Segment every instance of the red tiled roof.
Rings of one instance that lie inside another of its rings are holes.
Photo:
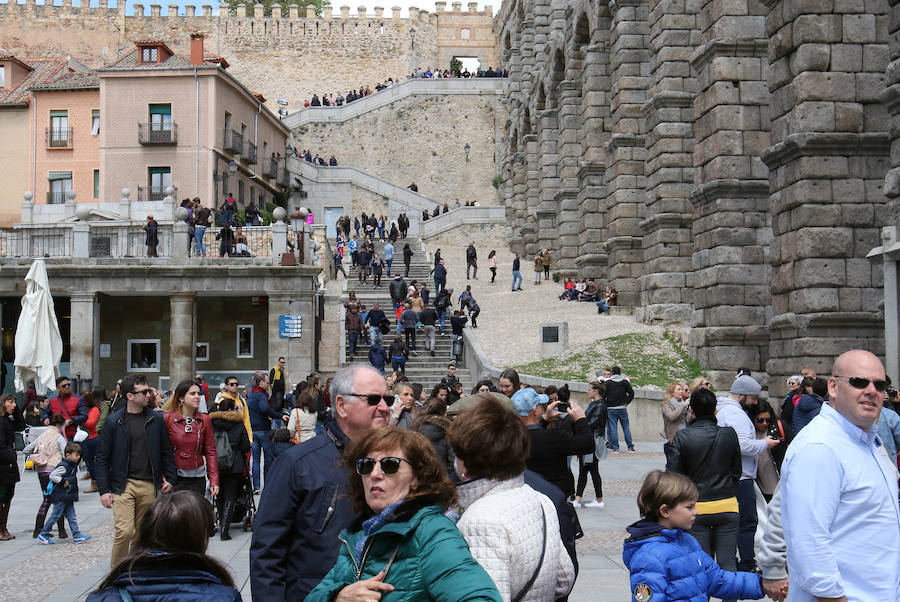
[[[86,72],[84,73],[74,73],[46,83],[31,86],[30,89],[37,90],[92,89],[96,88],[99,89],[99,75],[95,72]]]
[[[31,73],[15,88],[8,90],[0,90],[0,105],[20,104],[29,102],[29,88],[34,86],[51,82],[68,73],[67,67],[68,61],[64,58],[39,58],[37,59],[15,59],[33,69]]]

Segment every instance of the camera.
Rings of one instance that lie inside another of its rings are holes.
[[[892,387],[887,387],[886,391],[888,398],[893,399],[897,397],[900,393],[897,389]]]
[[[556,407],[556,411],[563,413],[569,412],[568,411],[570,406],[570,402],[559,402],[557,406]]]
[[[780,441],[784,441],[785,437],[784,427],[780,420],[775,420],[769,427],[767,431],[767,436]]]

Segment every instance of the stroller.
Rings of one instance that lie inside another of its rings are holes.
[[[235,499],[235,505],[232,513],[231,522],[232,526],[237,523],[241,524],[242,531],[247,532],[252,531],[255,523],[257,509],[254,497],[252,481],[249,471],[245,471],[243,475],[238,493]],[[214,497],[213,504],[215,511],[215,522],[220,530],[222,517],[219,507]],[[249,466],[249,454],[248,452],[246,465]]]

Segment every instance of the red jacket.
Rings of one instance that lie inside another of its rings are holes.
[[[179,469],[191,469],[203,467],[206,458],[207,475],[211,486],[215,486],[219,484],[216,447],[211,420],[207,414],[195,413],[192,432],[185,432],[186,423],[185,418],[179,411],[165,412],[164,417],[172,446],[176,464]]]
[[[85,402],[80,397],[70,394],[61,401],[59,395],[49,400],[50,415],[58,414],[72,421],[65,429],[65,436],[67,440],[72,441],[77,430],[77,426],[85,423],[88,418],[88,410]]]

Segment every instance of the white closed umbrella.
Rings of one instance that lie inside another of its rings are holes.
[[[55,382],[60,373],[58,368],[62,353],[62,342],[49,285],[46,267],[43,259],[35,259],[26,277],[27,291],[22,300],[22,308],[17,327],[15,338],[15,386],[17,391],[25,391],[31,378],[35,380],[37,394],[42,394],[49,390],[55,389]]]

